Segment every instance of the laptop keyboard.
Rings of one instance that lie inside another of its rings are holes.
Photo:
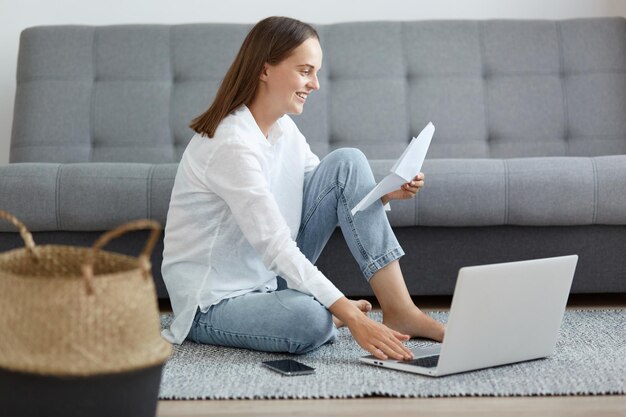
[[[430,368],[436,367],[438,363],[439,355],[434,355],[432,356],[428,356],[406,361],[402,361],[402,363],[423,367]]]

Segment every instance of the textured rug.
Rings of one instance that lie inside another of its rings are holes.
[[[436,378],[383,369],[358,362],[357,358],[365,353],[355,342],[346,328],[340,329],[338,340],[306,355],[272,354],[232,348],[202,345],[187,341],[174,348],[172,355],[164,368],[159,397],[163,399],[260,399],[307,398],[348,398],[372,396],[413,397],[586,395],[626,394],[626,310],[606,310],[576,311],[568,310],[565,315],[555,353],[550,358]],[[287,377],[262,367],[261,361],[292,358],[317,369],[314,375]],[[430,315],[444,323],[447,318],[447,312],[435,312]],[[171,315],[161,315],[162,328],[170,323]],[[411,340],[409,346],[430,344],[423,340]],[[371,313],[373,318],[380,320],[380,313]]]

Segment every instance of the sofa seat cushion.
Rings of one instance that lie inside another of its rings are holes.
[[[626,155],[587,158],[567,157],[500,159],[426,159],[422,170],[426,176],[426,184],[415,199],[392,202],[389,216],[392,226],[491,226],[508,225],[531,226],[558,226],[599,224],[612,225],[626,225]],[[110,229],[122,223],[139,218],[152,218],[164,224],[178,164],[82,163],[72,164],[17,163],[0,166],[0,193],[3,197],[0,208],[16,215],[33,231],[94,231]],[[384,177],[393,164],[394,160],[374,160],[370,162],[377,181]],[[0,223],[0,231],[15,231],[9,223]]]
[[[531,226],[557,226],[603,224],[608,225],[626,225],[626,156],[586,157],[558,157],[499,159],[436,159],[426,160],[422,168],[426,178],[425,185],[414,200],[392,201],[389,216],[393,226],[491,226],[508,225]],[[378,181],[387,174],[394,161],[371,161],[375,176]]]
[[[140,218],[152,218],[165,224],[171,193],[178,164],[97,163],[59,164],[33,163],[17,163],[0,166],[0,193],[3,197],[0,208],[8,211],[19,217],[31,231],[98,231],[111,229],[125,222]],[[1,223],[0,231],[15,231],[14,227],[7,223]]]

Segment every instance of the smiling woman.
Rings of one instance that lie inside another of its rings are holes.
[[[445,328],[415,307],[409,295],[397,260],[404,254],[390,227],[383,204],[391,200],[412,198],[423,185],[423,173],[355,216],[349,212],[376,183],[364,154],[355,149],[338,149],[319,161],[288,114],[301,114],[309,95],[320,88],[317,74],[322,65],[322,52],[317,31],[308,24],[285,17],[270,17],[256,24],[246,38],[224,79],[210,108],[191,123],[195,133],[183,154],[172,191],[165,232],[162,272],[176,318],[162,336],[176,344],[188,339],[195,342],[277,352],[306,353],[334,339],[337,327],[347,326],[360,346],[379,358],[409,359],[412,353],[402,342],[415,335],[442,341]],[[372,308],[367,301],[349,301],[314,264],[338,224],[352,253],[383,309],[383,325],[364,314]],[[288,287],[278,286],[285,281]]]
[[[322,51],[317,38],[309,38],[292,51],[290,55],[277,65],[265,64],[261,73],[259,87],[256,95],[249,107],[262,131],[266,135],[271,125],[284,114],[300,114],[303,110],[306,99],[311,92],[320,88],[317,73],[322,64]]]
[[[286,88],[278,77],[288,75],[292,83],[283,82],[292,86],[298,84],[299,90],[291,91],[290,96],[298,92],[310,92],[312,88],[293,81],[294,75],[300,74],[304,80],[315,76],[315,85],[319,88],[316,76],[315,65],[309,62],[316,63],[318,71],[321,66],[322,55],[318,34],[312,26],[293,19],[278,17],[271,17],[258,22],[245,39],[234,61],[227,72],[212,104],[206,112],[194,119],[190,126],[195,132],[212,138],[218,125],[229,113],[245,104],[250,106],[253,100],[258,102],[257,91],[262,89],[263,102],[267,98],[273,99],[278,92],[273,91],[277,86],[281,91]],[[296,109],[286,105],[290,111],[284,111],[279,117]],[[275,97],[285,105],[285,98]],[[308,71],[299,66],[311,66]],[[296,114],[302,113],[302,105],[300,107]],[[271,113],[280,113],[277,109]],[[267,97],[268,92],[273,96]],[[270,77],[270,71],[274,76]]]

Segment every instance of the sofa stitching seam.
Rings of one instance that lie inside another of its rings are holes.
[[[593,177],[594,189],[593,210],[592,219],[592,224],[597,224],[598,208],[598,197],[599,193],[598,186],[598,172],[597,163],[595,158],[590,158],[592,166]]]
[[[170,89],[170,95],[168,105],[168,124],[171,142],[171,149],[173,161],[175,161],[178,159],[176,153],[176,141],[175,134],[173,126],[173,113],[172,108],[173,102],[174,88],[176,80],[175,77],[176,77],[174,65],[174,59],[172,37],[172,26],[170,26],[168,32],[169,51],[170,71],[171,82]]]
[[[570,146],[569,133],[570,120],[566,92],[564,74],[565,69],[563,49],[563,40],[561,22],[555,22],[557,34],[557,42],[559,54],[559,63],[560,69],[559,74],[562,96],[564,129],[565,137],[564,136],[566,156],[571,154]]]
[[[510,179],[508,163],[506,159],[503,159],[504,175],[504,225],[508,225],[509,221],[509,193],[510,185],[509,183]]]
[[[55,200],[56,216],[57,230],[62,230],[61,224],[60,205],[60,191],[61,177],[61,173],[63,166],[64,165],[59,165],[58,167],[56,181]]]
[[[410,95],[408,59],[408,51],[406,45],[406,37],[405,24],[400,22],[400,39],[402,51],[401,57],[402,59],[403,78],[404,84],[404,94],[405,124],[405,134],[408,142],[410,142],[411,130],[410,122],[411,118],[411,113],[409,108],[410,104]]]
[[[96,97],[95,99],[96,91],[95,93],[97,82],[97,54],[96,50],[97,44],[98,30],[97,27],[94,31],[92,41],[92,84],[90,100],[90,131],[89,152],[87,162],[93,162],[93,153],[95,137],[95,105]]]
[[[490,143],[489,134],[489,118],[487,101],[488,101],[487,87],[486,76],[486,57],[484,38],[484,24],[478,21],[478,35],[479,49],[481,64],[482,83],[483,97],[483,111],[484,117],[485,139],[488,155],[488,157],[492,157],[492,151]]]
[[[147,190],[146,194],[147,202],[146,200],[147,217],[148,219],[152,219],[151,195],[151,191],[152,179],[154,171],[156,167],[155,165],[151,165],[146,179],[147,184]]]

